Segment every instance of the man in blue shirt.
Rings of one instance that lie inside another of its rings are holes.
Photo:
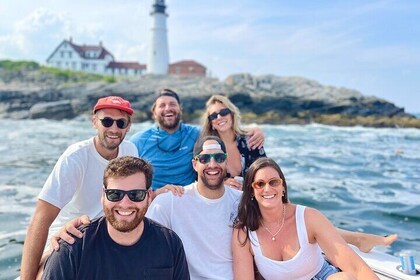
[[[169,89],[163,89],[158,95],[152,106],[151,110],[156,123],[150,128],[143,132],[138,132],[131,137],[130,141],[136,145],[139,153],[139,157],[150,161],[154,169],[155,176],[153,176],[152,189],[156,190],[166,185],[175,185],[184,186],[193,182],[196,178],[196,173],[192,167],[193,147],[199,136],[200,132],[200,128],[181,122],[182,113],[181,103],[177,93]],[[263,141],[262,133],[259,129],[251,131],[253,135],[250,139],[250,146],[260,146]]]

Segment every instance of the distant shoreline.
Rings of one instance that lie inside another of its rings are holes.
[[[91,114],[91,109],[99,97],[110,95],[118,95],[130,101],[135,110],[134,121],[152,120],[150,108],[159,89],[170,88],[176,91],[180,96],[183,109],[183,119],[188,122],[199,123],[207,99],[214,94],[226,94],[240,110],[244,122],[267,124],[303,124],[316,123],[340,126],[392,127],[407,127],[420,128],[420,114],[407,114],[404,109],[382,99],[371,96],[366,96],[355,90],[322,85],[315,81],[299,77],[281,77],[272,75],[254,76],[247,74],[239,74],[231,75],[224,81],[206,77],[187,77],[144,75],[134,78],[124,78],[84,73],[45,67],[33,62],[0,61],[0,118],[17,119],[71,119],[84,114]]]

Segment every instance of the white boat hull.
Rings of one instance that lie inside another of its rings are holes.
[[[376,251],[373,251],[369,253],[364,253],[353,247],[353,248],[364,260],[372,269],[378,276],[382,280],[420,280],[420,272],[419,274],[420,267],[416,264],[417,271],[417,275],[409,275],[405,274],[400,270],[401,266],[399,258],[391,255]]]

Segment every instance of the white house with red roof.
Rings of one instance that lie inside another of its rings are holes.
[[[94,73],[104,75],[113,75],[136,76],[144,74],[146,71],[146,65],[135,62],[121,62],[115,61],[114,56],[103,46],[101,41],[98,45],[78,45],[72,42],[72,37],[68,40],[63,40],[59,45],[47,59],[47,64],[52,67],[76,71],[80,71]]]
[[[47,65],[53,67],[61,69],[94,73],[103,75],[132,76],[142,75],[146,73],[146,65],[135,62],[125,62],[115,61],[114,56],[103,46],[101,41],[98,45],[78,45],[73,42],[71,37],[69,40],[63,40],[47,59]],[[182,60],[168,65],[168,75],[185,76],[206,76],[206,67],[199,63],[193,60]]]

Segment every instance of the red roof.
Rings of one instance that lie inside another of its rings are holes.
[[[101,45],[97,46],[93,45],[77,45],[70,41],[64,40],[73,47],[80,55],[82,57],[86,59],[102,59],[107,55],[109,55],[113,57],[113,55]],[[86,57],[85,54],[88,51],[94,51],[100,53],[99,56],[95,57]]]
[[[198,66],[203,68],[207,68],[205,67],[201,64],[193,60],[183,60],[170,64],[170,66],[185,66],[183,67],[192,66]]]
[[[110,62],[107,66],[107,68],[116,68],[133,69],[146,69],[146,65],[137,63],[138,62],[117,62],[113,61],[115,62]]]

